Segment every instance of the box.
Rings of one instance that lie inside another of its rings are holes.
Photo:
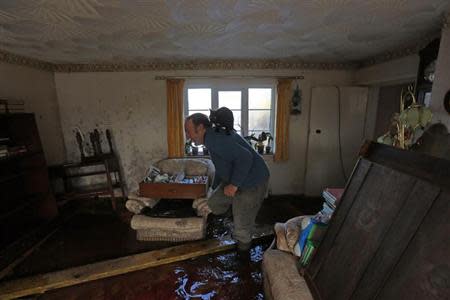
[[[152,198],[177,199],[195,199],[207,196],[208,183],[155,183],[149,183],[141,182],[139,185],[140,196]]]

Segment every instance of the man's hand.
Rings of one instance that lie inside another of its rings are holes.
[[[234,197],[238,189],[238,187],[231,184],[230,184],[224,187],[224,194],[229,197]]]

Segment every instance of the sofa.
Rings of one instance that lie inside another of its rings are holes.
[[[263,278],[265,295],[267,299],[294,300],[312,300],[313,298],[304,279],[299,272],[298,265],[301,254],[299,248],[299,237],[302,232],[308,225],[312,216],[303,215],[293,218],[284,223],[276,223],[274,227],[275,235],[275,239],[269,248],[265,251],[262,262]]]
[[[126,205],[127,209],[135,214],[131,220],[131,228],[136,231],[137,240],[144,241],[165,241],[176,242],[201,239],[205,237],[206,229],[206,218],[200,217],[176,218],[167,218],[151,217],[141,214],[141,213],[146,206],[151,208],[157,204],[160,199],[154,199],[143,197],[137,192],[129,195]],[[213,163],[210,159],[202,158],[175,158],[171,159],[163,159],[154,164],[162,173],[171,175],[179,173],[183,173],[187,176],[207,176],[210,183],[213,181],[215,171]]]
[[[300,274],[297,267],[297,263],[299,258],[287,252],[272,248],[265,251],[263,258],[262,266],[265,297],[270,300],[313,300],[312,295],[304,279]]]

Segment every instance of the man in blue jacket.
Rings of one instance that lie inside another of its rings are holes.
[[[231,204],[234,223],[233,237],[238,243],[238,250],[248,253],[251,243],[251,237],[255,222],[256,216],[263,202],[266,193],[270,172],[262,157],[252,148],[250,144],[234,131],[227,132],[223,129],[212,128],[210,121],[206,115],[200,113],[196,113],[186,117],[185,126],[186,137],[199,145],[205,145],[209,151],[211,159],[216,169],[213,185],[214,191],[211,197],[206,202],[213,214],[222,214],[226,212]]]

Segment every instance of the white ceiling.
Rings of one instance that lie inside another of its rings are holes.
[[[298,59],[314,62],[350,62],[363,60],[392,50],[408,46],[438,31],[442,23],[442,19],[450,10],[450,0],[311,0],[297,1],[255,0],[251,1],[233,0],[152,0],[0,0],[0,49],[21,55],[56,63],[144,62],[154,60],[239,59]]]

